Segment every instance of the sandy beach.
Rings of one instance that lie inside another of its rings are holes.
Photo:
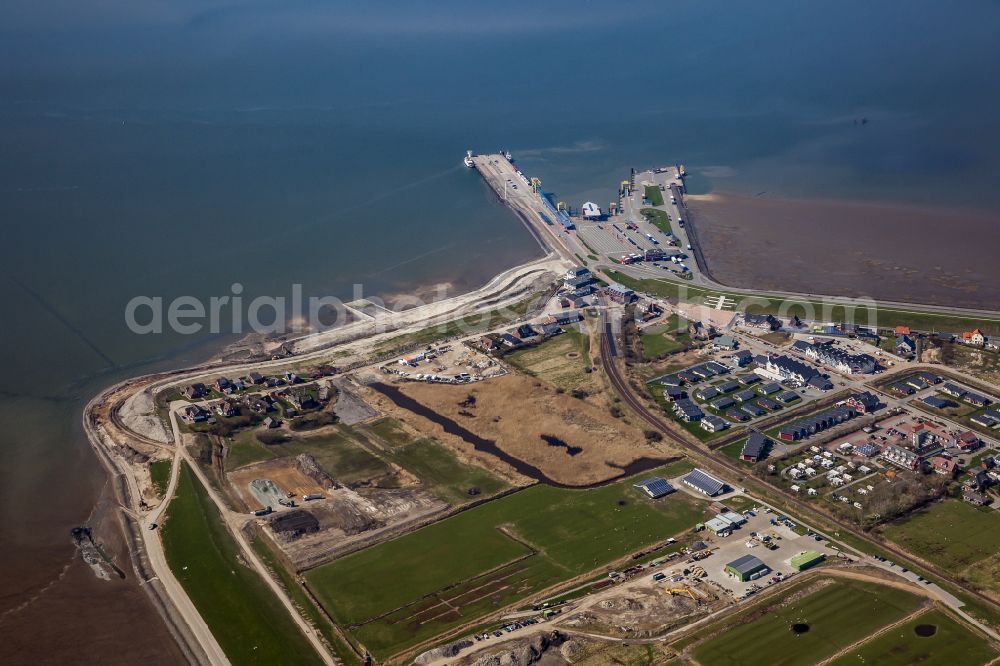
[[[1000,264],[995,260],[1000,243],[1000,215],[986,211],[823,199],[797,199],[721,192],[687,197],[714,278],[727,285],[820,294],[829,294],[966,307],[995,309],[1000,305]]]

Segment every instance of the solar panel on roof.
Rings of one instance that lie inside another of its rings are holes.
[[[655,499],[668,494],[674,491],[673,486],[663,479],[658,477],[653,477],[634,485],[638,488],[642,489]]]
[[[725,487],[724,483],[699,469],[696,469],[683,478],[685,482],[699,490],[709,495],[714,495],[720,493]]]

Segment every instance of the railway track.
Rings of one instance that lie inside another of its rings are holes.
[[[747,471],[736,464],[721,457],[710,457],[700,448],[669,428],[667,424],[650,411],[636,395],[623,377],[614,361],[614,341],[604,334],[601,341],[601,363],[605,373],[617,393],[644,422],[684,449],[690,457],[710,468],[721,468],[740,477],[746,476]],[[985,595],[968,587],[935,566],[913,557],[890,545],[875,541],[849,524],[837,518],[822,514],[817,522],[831,524],[878,549],[892,554],[897,561],[915,564],[942,580],[987,604],[995,611],[1000,611],[1000,605]],[[787,491],[773,486],[768,486],[769,490],[777,494],[791,507],[804,516],[816,518],[816,511]],[[610,328],[605,309],[602,313],[605,332]]]

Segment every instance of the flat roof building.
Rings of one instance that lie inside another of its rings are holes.
[[[804,551],[791,558],[790,563],[793,568],[797,571],[802,571],[818,564],[825,560],[825,555],[816,551]]]
[[[758,579],[770,573],[771,569],[757,557],[750,555],[745,555],[725,565],[725,572],[743,582]]]
[[[696,468],[682,479],[683,483],[697,491],[709,496],[715,496],[725,492],[727,485],[722,481],[702,470]]]

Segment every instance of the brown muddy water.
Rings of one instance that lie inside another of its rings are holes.
[[[726,193],[686,197],[713,277],[727,285],[761,289],[872,298],[884,300],[991,309],[1000,307],[1000,214],[976,210],[940,209],[893,204],[819,199],[798,199]]]

